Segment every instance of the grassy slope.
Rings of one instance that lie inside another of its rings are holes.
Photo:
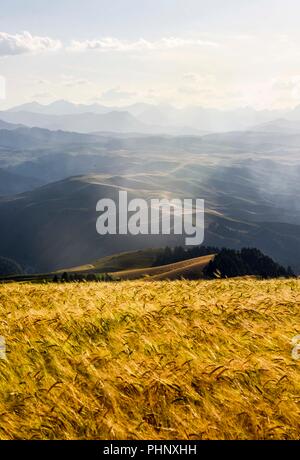
[[[228,439],[299,438],[300,428],[300,362],[291,358],[291,339],[299,333],[300,301],[300,280],[280,280],[258,281],[246,279],[237,280],[154,282],[131,281],[118,283],[24,284],[0,284],[0,334],[5,337],[7,345],[7,361],[0,360],[0,439],[74,439],[179,438]]]
[[[158,248],[160,249],[146,249],[142,250],[125,252],[109,256],[104,257],[85,265],[63,269],[56,272],[57,273],[61,273],[65,271],[70,272],[96,272],[100,273],[107,272],[114,272],[130,268],[135,269],[143,268],[152,265],[157,256],[164,249]]]
[[[109,273],[113,278],[126,280],[133,279],[137,279],[146,277],[150,280],[162,280],[167,279],[172,280],[187,277],[193,277],[197,278],[201,277],[203,269],[215,255],[204,256],[166,265],[154,267],[150,266],[158,253],[159,249],[146,250],[136,251],[118,254],[100,259],[95,263],[74,267],[69,269],[47,274],[15,275],[4,276],[0,277],[0,281],[30,281],[41,282],[44,280],[52,280],[55,273],[62,274],[65,270],[69,273],[78,272],[82,274],[93,273]],[[121,271],[116,270],[121,268]]]
[[[136,279],[141,278],[147,276],[152,280],[173,279],[177,279],[185,276],[195,274],[193,275],[198,276],[202,274],[203,269],[212,259],[215,255],[208,255],[179,262],[156,267],[153,267],[137,269],[125,270],[113,273],[113,275],[119,278],[124,279]]]

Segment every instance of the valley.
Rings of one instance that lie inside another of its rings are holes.
[[[129,199],[141,198],[149,202],[153,199],[195,198],[205,199],[205,245],[237,248],[245,246],[257,247],[280,263],[300,273],[300,180],[300,136],[297,132],[297,123],[291,120],[278,129],[278,123],[255,126],[256,131],[237,131],[196,136],[180,136],[125,133],[76,133],[3,123],[0,132],[0,255],[16,260],[27,272],[46,272],[89,263],[95,259],[126,251],[180,245],[184,243],[181,235],[108,235],[104,237],[96,233],[96,203],[103,198],[116,199],[120,191],[127,191]],[[19,112],[11,111],[14,116]]]

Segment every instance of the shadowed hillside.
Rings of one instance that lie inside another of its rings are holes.
[[[1,218],[0,237],[0,254],[15,260],[23,266],[25,270],[36,272],[46,272],[84,264],[102,257],[126,251],[184,245],[184,235],[98,235],[96,231],[96,222],[98,215],[96,211],[96,203],[103,197],[112,199],[118,203],[118,191],[127,189],[129,200],[137,197],[146,199],[168,197],[186,197],[188,183],[182,180],[174,182],[170,175],[159,176],[151,175],[118,176],[100,175],[74,177],[38,188],[33,191],[14,196],[0,198],[0,214]],[[247,221],[237,217],[229,217],[226,212],[217,211],[219,201],[214,194],[215,204],[211,198],[206,201],[205,230],[205,245],[237,249],[243,247],[256,247],[285,266],[290,265],[296,272],[300,272],[300,230],[298,225],[276,222]],[[167,191],[170,186],[171,193]],[[179,184],[183,187],[180,191]]]

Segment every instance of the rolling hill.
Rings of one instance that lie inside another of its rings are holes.
[[[162,248],[151,248],[149,249],[127,252],[104,257],[88,264],[74,267],[64,268],[56,271],[56,273],[61,273],[66,272],[70,273],[74,272],[81,273],[109,273],[113,278],[124,279],[136,279],[143,278],[151,280],[160,279],[180,279],[186,275],[198,277],[201,275],[203,268],[213,259],[214,255],[203,256],[174,263],[160,266],[152,266],[158,255],[164,252]]]
[[[278,133],[285,134],[299,134],[300,132],[300,120],[289,120],[282,118],[280,119],[272,120],[272,121],[258,125],[252,128],[251,130],[255,132],[262,132],[278,134]]]
[[[104,257],[84,265],[77,266],[69,268],[64,268],[55,272],[60,273],[65,271],[70,272],[107,273],[120,272],[118,271],[126,270],[145,269],[152,266],[158,255],[162,252],[161,248],[154,249],[154,248],[125,252]]]
[[[34,177],[19,175],[21,174],[12,173],[6,170],[0,169],[0,196],[5,196],[18,194],[27,191],[31,190],[38,187],[42,185],[42,181]]]
[[[0,130],[4,130],[2,129],[9,130],[14,130],[21,127],[23,126],[19,124],[14,124],[6,122],[2,120],[0,120]]]
[[[87,145],[90,143],[101,142],[98,136],[87,135],[74,132],[54,131],[47,129],[33,127],[33,128],[26,127],[24,126],[12,125],[14,128],[7,129],[7,127],[1,127],[0,123],[0,144],[1,148],[8,147],[15,149],[44,149],[50,146],[56,146],[77,144],[81,143]]]
[[[153,281],[158,280],[172,280],[184,278],[200,278],[204,268],[214,257],[214,255],[208,255],[179,262],[156,267],[152,267],[137,269],[124,270],[112,273],[113,276],[123,280],[129,280],[143,278]]]
[[[132,235],[99,237],[95,230],[96,215],[95,206],[100,198],[116,198],[119,190],[128,190],[129,198],[201,198],[205,200],[206,217],[205,245],[238,249],[245,246],[258,248],[284,266],[291,265],[295,272],[300,273],[300,207],[298,198],[300,194],[300,169],[299,160],[300,134],[237,132],[202,136],[130,135],[95,135],[23,127],[12,130],[0,129],[0,165],[2,184],[0,204],[0,255],[16,259],[26,270],[42,272],[80,265],[120,252],[179,245],[184,245],[184,238],[178,235],[162,236]]]
[[[184,235],[109,235],[101,236],[96,233],[96,203],[103,197],[118,201],[118,192],[127,188],[129,200],[137,197],[147,199],[166,196],[184,197],[185,190],[179,193],[178,181],[168,176],[135,175],[129,176],[92,175],[74,177],[44,186],[22,194],[0,198],[0,254],[15,260],[24,267],[34,271],[45,272],[86,264],[99,258],[121,252],[150,248],[158,248],[169,246],[184,245]],[[225,210],[221,213],[211,208],[213,195],[209,196],[206,207],[205,237],[204,244],[210,246],[238,248],[243,247],[256,247],[284,266],[290,265],[295,272],[299,272],[300,248],[300,227],[297,225],[271,221],[248,221],[241,219],[241,215],[230,217]],[[228,209],[234,210],[232,198],[228,195]],[[222,192],[223,206],[227,203]],[[268,208],[263,208],[265,218]],[[241,206],[245,205],[241,199]],[[179,182],[183,185],[186,181]]]

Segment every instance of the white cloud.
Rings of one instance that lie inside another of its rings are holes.
[[[275,90],[286,91],[291,91],[297,88],[299,88],[300,84],[300,75],[292,75],[294,76],[284,77],[280,77],[273,80],[273,84],[272,85]]]
[[[61,42],[48,37],[33,36],[29,32],[25,31],[22,33],[13,35],[5,32],[0,32],[0,56],[18,55],[20,54],[38,52],[50,50],[55,50],[61,48]]]
[[[282,106],[284,107],[289,106],[293,106],[299,103],[300,93],[300,74],[288,75],[273,78],[267,90],[269,95],[270,100],[274,101],[275,106]]]
[[[200,47],[219,47],[218,43],[212,41],[197,39],[184,39],[176,37],[162,38],[156,41],[151,41],[140,38],[139,40],[133,41],[126,41],[111,37],[104,37],[106,38],[91,40],[79,41],[73,40],[68,50],[75,51],[85,51],[89,50],[108,51],[117,51],[121,52],[155,50],[165,50],[185,47],[189,46]]]

